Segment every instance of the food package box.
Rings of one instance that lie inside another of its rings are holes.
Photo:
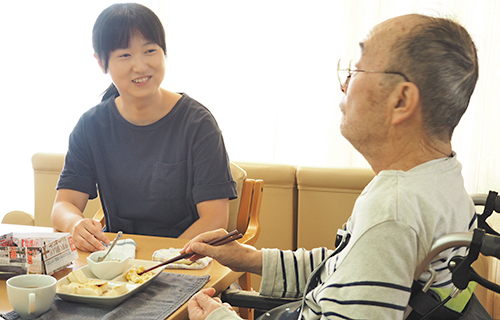
[[[74,244],[71,234],[67,233],[17,233],[13,232],[0,236],[0,275],[3,278],[20,274],[46,274],[50,275],[64,268],[78,258],[78,253]]]

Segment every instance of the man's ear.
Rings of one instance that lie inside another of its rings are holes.
[[[103,63],[102,62],[99,58],[97,54],[98,53],[94,53],[94,57],[95,57],[99,65],[99,66],[104,74],[108,73],[107,72],[105,68]]]
[[[408,82],[404,82],[398,84],[391,94],[390,100],[392,107],[392,113],[391,124],[398,124],[402,122],[415,115],[416,112],[418,112],[420,104],[420,93],[418,88],[415,84]]]

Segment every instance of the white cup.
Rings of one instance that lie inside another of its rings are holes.
[[[33,319],[38,317],[49,310],[55,298],[57,280],[53,277],[48,275],[30,274],[25,275],[18,275],[7,280],[7,291],[9,302],[16,312],[24,319]]]

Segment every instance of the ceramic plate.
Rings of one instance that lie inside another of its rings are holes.
[[[136,293],[142,290],[154,281],[165,268],[165,266],[163,266],[151,271],[154,273],[154,276],[142,284],[131,283],[126,280],[125,275],[130,268],[134,266],[143,266],[147,269],[160,263],[156,261],[129,259],[129,262],[124,273],[107,282],[110,289],[115,286],[126,283],[129,291],[119,296],[91,296],[63,293],[57,292],[57,295],[63,300],[73,302],[82,303],[90,305],[114,307],[129,298]],[[82,272],[90,279],[98,279],[90,270],[89,265],[81,268]],[[62,284],[68,284],[71,282],[65,277],[58,281],[57,287]]]

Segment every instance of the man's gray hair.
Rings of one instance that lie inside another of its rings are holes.
[[[430,136],[446,141],[451,140],[452,133],[467,108],[478,78],[478,69],[477,50],[468,32],[459,24],[449,19],[428,17],[423,15],[417,15],[418,22],[409,33],[403,36],[395,43],[388,66],[388,70],[397,70],[404,73],[420,90],[424,128]]]

